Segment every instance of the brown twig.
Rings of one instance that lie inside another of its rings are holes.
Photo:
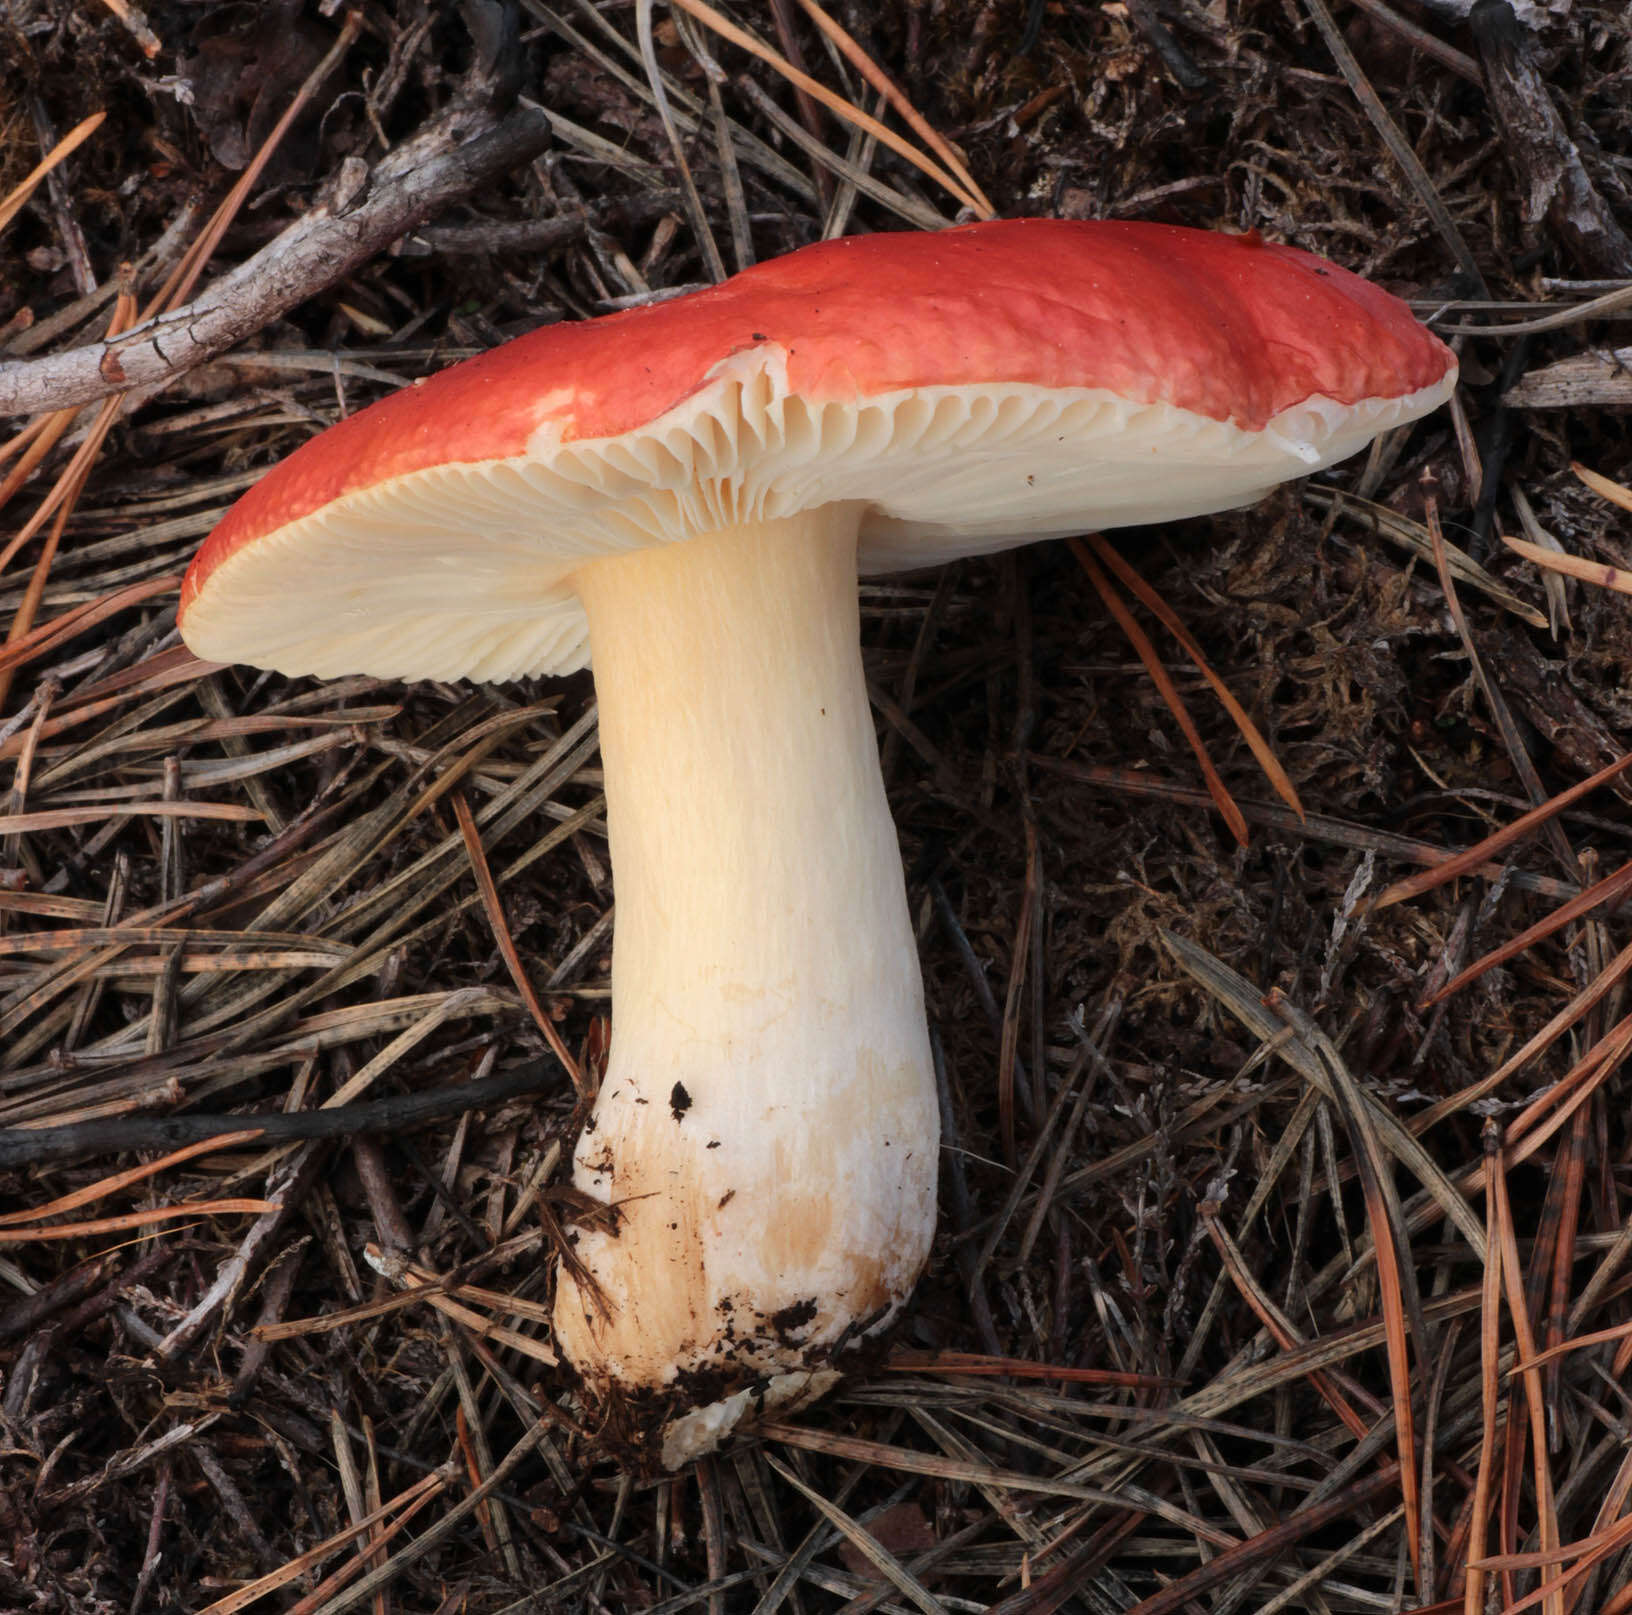
[[[544,113],[523,107],[499,117],[483,105],[459,102],[439,114],[375,164],[359,194],[344,206],[315,209],[250,259],[209,286],[186,306],[150,319],[123,336],[33,360],[0,362],[0,415],[34,413],[81,405],[129,388],[157,386],[219,354],[339,279],[408,231],[546,148],[551,135]]]

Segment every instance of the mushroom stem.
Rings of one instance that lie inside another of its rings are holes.
[[[575,1251],[599,1294],[562,1271],[555,1312],[558,1342],[595,1392],[675,1390],[703,1402],[762,1377],[820,1365],[833,1348],[886,1322],[913,1287],[934,1230],[938,1118],[915,943],[880,769],[859,651],[856,539],[861,506],[836,505],[587,564],[574,580],[590,620],[616,895],[611,1060],[575,1157],[575,1187],[617,1208],[615,1230],[581,1229]]]

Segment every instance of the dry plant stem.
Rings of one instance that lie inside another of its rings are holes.
[[[907,1295],[925,1258],[934,1220],[938,1117],[919,975],[896,838],[884,795],[860,659],[855,554],[858,507],[834,506],[586,566],[576,579],[591,625],[618,912],[614,946],[611,1056],[594,1115],[575,1152],[575,1186],[620,1210],[618,1231],[582,1230],[576,1252],[602,1291],[599,1301],[564,1275],[557,1306],[558,1342],[599,1389],[661,1386],[686,1369],[798,1369],[857,1326],[881,1322]]]
[[[1503,393],[1501,403],[1510,408],[1543,409],[1566,408],[1575,409],[1596,405],[1624,406],[1632,402],[1632,347],[1598,349],[1561,359],[1528,372]]]
[[[1473,58],[1402,16],[1383,0],[1353,0],[1357,8],[1366,12],[1418,50],[1430,56],[1470,83],[1483,88],[1484,80],[1478,64]]]
[[[146,322],[125,335],[40,359],[0,364],[0,416],[80,406],[126,388],[158,384],[219,354],[305,299],[341,279],[362,262],[440,210],[545,149],[550,139],[548,118],[538,109],[520,108],[501,119],[483,107],[461,102],[439,115],[376,164],[357,200],[341,208],[320,206],[183,308]]]

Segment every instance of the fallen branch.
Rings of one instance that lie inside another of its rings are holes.
[[[184,307],[141,324],[120,336],[41,358],[0,364],[0,415],[30,414],[76,407],[128,388],[154,386],[209,360],[263,328],[295,305],[327,288],[424,221],[543,151],[550,141],[549,119],[537,108],[519,107],[501,118],[486,105],[468,99],[451,105],[354,181],[340,197],[321,204]]]
[[[1529,371],[1502,395],[1501,403],[1511,408],[1540,409],[1598,406],[1621,407],[1632,405],[1632,347],[1584,352]]]
[[[1484,61],[1491,105],[1504,136],[1504,149],[1522,188],[1525,223],[1533,232],[1544,222],[1581,272],[1589,276],[1622,277],[1632,275],[1632,241],[1593,182],[1549,90],[1546,79],[1531,57],[1529,39],[1507,0],[1480,0],[1468,17]]]

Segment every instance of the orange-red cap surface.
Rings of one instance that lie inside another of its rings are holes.
[[[1454,363],[1447,349],[1391,295],[1318,257],[1256,238],[1140,223],[1017,220],[969,225],[937,234],[881,234],[822,243],[756,267],[713,289],[601,319],[548,326],[392,395],[313,439],[251,489],[224,518],[196,557],[183,589],[183,613],[210,572],[241,547],[350,493],[438,465],[490,461],[521,455],[537,429],[554,422],[563,442],[607,438],[647,424],[706,385],[717,364],[737,352],[769,345],[785,350],[788,392],[815,401],[855,401],[905,388],[1007,383],[1101,389],[1136,403],[1163,403],[1255,433],[1277,414],[1314,395],[1347,405],[1417,393],[1445,378]]]

